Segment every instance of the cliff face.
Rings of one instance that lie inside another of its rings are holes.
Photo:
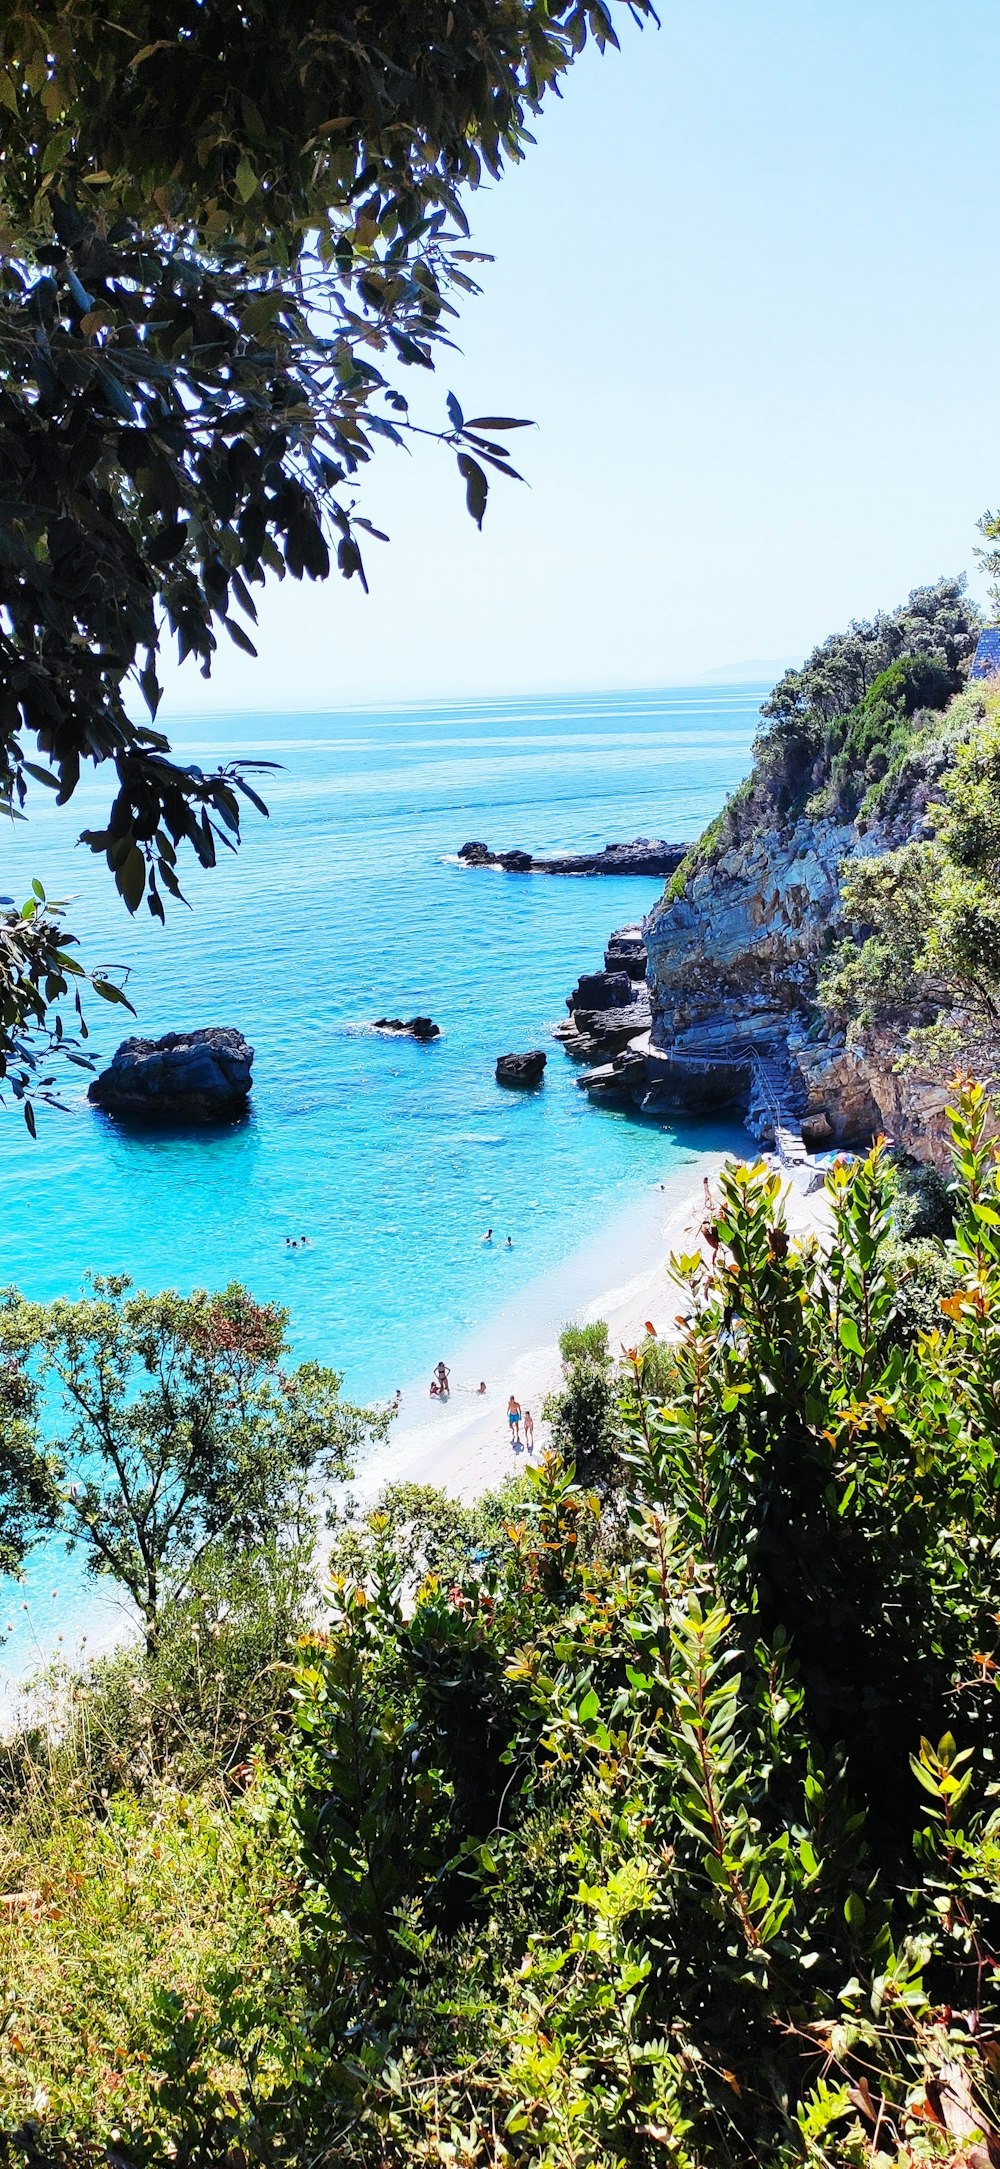
[[[693,854],[682,893],[659,904],[645,922],[652,1023],[643,1105],[649,1112],[730,1104],[747,1109],[750,1126],[761,1137],[772,1133],[776,1098],[788,1116],[801,1119],[809,1142],[860,1142],[883,1130],[922,1158],[945,1156],[944,1089],[930,1075],[896,1073],[899,1046],[887,1037],[853,1048],[826,1023],[815,1002],[818,965],[840,927],[840,877],[847,858],[881,854],[926,831],[926,806],[933,784],[924,769],[917,787],[898,792],[885,818],[868,824],[808,816],[758,827],[752,814],[707,851]]]

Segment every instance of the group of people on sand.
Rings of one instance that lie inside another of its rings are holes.
[[[442,1360],[438,1364],[432,1377],[429,1390],[430,1397],[446,1400],[450,1398],[450,1370]],[[477,1395],[485,1395],[487,1391],[486,1381],[482,1379],[476,1389]]]
[[[531,1411],[527,1408],[523,1411],[515,1395],[511,1393],[507,1406],[507,1417],[512,1447],[518,1451],[523,1446],[530,1452],[534,1444],[534,1423]],[[450,1397],[450,1369],[442,1360],[437,1364],[430,1383],[429,1397],[447,1401]],[[485,1396],[487,1391],[486,1380],[481,1380],[476,1391],[478,1396]],[[393,1412],[398,1410],[402,1398],[398,1389],[391,1407]]]
[[[534,1425],[531,1410],[522,1410],[515,1395],[511,1394],[508,1401],[507,1416],[512,1445],[517,1451],[524,1444],[528,1451],[532,1450],[534,1442]],[[524,1436],[522,1442],[521,1429],[523,1423]]]

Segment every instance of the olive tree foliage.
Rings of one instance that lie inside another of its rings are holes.
[[[126,1276],[95,1277],[82,1299],[33,1304],[11,1289],[0,1312],[0,1389],[8,1399],[18,1391],[24,1407],[25,1454],[32,1449],[47,1480],[46,1511],[57,1513],[71,1544],[82,1544],[89,1572],[115,1580],[137,1609],[152,1649],[165,1608],[185,1598],[200,1562],[213,1546],[242,1547],[263,1544],[279,1529],[293,1544],[307,1541],[316,1528],[313,1486],[349,1474],[354,1453],[367,1434],[384,1429],[384,1419],[340,1401],[340,1376],[313,1362],[285,1369],[287,1314],[277,1306],[259,1304],[237,1283],[218,1294],[134,1291]],[[40,1453],[35,1442],[41,1420],[57,1426]]]
[[[108,814],[83,840],[105,857],[128,910],[179,896],[183,851],[207,866],[238,840],[243,803],[265,810],[243,762],[206,772],[177,762],[156,722],[164,637],[208,674],[221,636],[253,654],[254,590],[273,576],[365,578],[362,545],[374,531],[358,507],[357,487],[378,443],[402,444],[419,433],[403,384],[409,371],[430,371],[451,344],[458,299],[476,290],[462,195],[524,154],[530,120],[588,40],[617,43],[605,0],[418,0],[361,6],[335,0],[8,0],[0,18],[0,803],[19,811],[37,786],[71,799],[84,762],[111,768]],[[504,440],[513,418],[465,415],[452,395],[437,434],[457,459],[470,514],[481,525],[491,473],[515,474]],[[0,1044],[37,1021],[17,1002],[17,975],[4,977]],[[652,13],[651,0],[627,0],[636,19]]]

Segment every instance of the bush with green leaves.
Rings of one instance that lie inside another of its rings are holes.
[[[891,1200],[885,1151],[829,1172],[830,1247],[789,1239],[777,1176],[763,1166],[726,1170],[711,1250],[677,1263],[690,1303],[667,1389],[649,1392],[638,1352],[619,1400],[633,1537],[628,1557],[606,1557],[600,1503],[553,1453],[531,1477],[532,1497],[502,1547],[449,1588],[433,1573],[404,1605],[398,1565],[338,1588],[327,1631],[313,1637],[298,1677],[296,1737],[274,1809],[296,1862],[312,1925],[304,1937],[314,2057],[301,2106],[328,2162],[505,2164],[517,2169],[712,2169],[934,2162],[983,2168],[999,2144],[1000,1817],[997,1813],[1000,1321],[1000,1181],[984,1092],[969,1087],[953,1118],[957,1181],[952,1285],[932,1330],[905,1347],[891,1329],[899,1289],[884,1263]]]
[[[568,1324],[558,1336],[563,1376],[560,1388],[546,1398],[543,1409],[552,1448],[574,1468],[582,1484],[606,1490],[618,1463],[614,1369],[606,1325],[600,1320],[584,1325]]]

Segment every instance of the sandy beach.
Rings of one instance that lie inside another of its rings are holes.
[[[692,1191],[690,1167],[680,1169],[586,1241],[566,1260],[452,1349],[443,1346],[441,1356],[451,1370],[451,1392],[447,1402],[430,1397],[428,1375],[406,1382],[388,1442],[362,1467],[350,1488],[357,1504],[368,1503],[387,1482],[431,1483],[467,1502],[524,1465],[525,1454],[512,1449],[506,1411],[511,1392],[535,1420],[535,1456],[547,1439],[540,1413],[545,1396],[560,1384],[558,1333],[565,1324],[606,1321],[613,1355],[643,1340],[648,1320],[662,1337],[670,1336],[682,1298],[669,1273],[670,1255],[698,1248],[704,1209],[701,1175],[713,1180],[729,1155],[701,1153],[698,1186]],[[806,1195],[786,1178],[785,1212],[789,1230],[798,1238],[820,1230],[828,1219],[825,1191]],[[753,1156],[753,1141],[747,1136],[746,1158]],[[478,1393],[479,1380],[486,1380],[486,1394]]]

